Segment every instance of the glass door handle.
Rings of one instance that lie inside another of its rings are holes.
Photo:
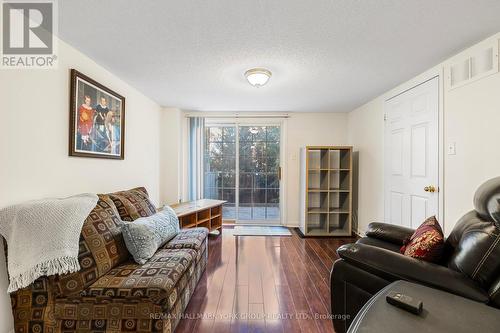
[[[282,178],[282,169],[280,166],[278,169],[278,178],[280,182]]]

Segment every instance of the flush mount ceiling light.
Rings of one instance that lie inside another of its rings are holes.
[[[254,68],[246,71],[244,75],[250,84],[255,87],[260,87],[266,84],[272,75],[272,74],[269,70],[262,68]]]

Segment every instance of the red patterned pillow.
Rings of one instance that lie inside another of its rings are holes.
[[[404,255],[430,262],[439,262],[442,256],[444,247],[444,237],[443,232],[435,216],[432,216],[427,219],[418,227],[410,238],[404,242],[404,244],[399,251]]]

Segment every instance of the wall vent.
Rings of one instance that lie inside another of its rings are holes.
[[[451,63],[447,68],[447,76],[448,88],[451,90],[498,72],[499,68],[499,53],[498,40],[496,40],[487,44],[482,44],[454,58]]]

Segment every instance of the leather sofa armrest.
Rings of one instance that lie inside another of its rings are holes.
[[[413,234],[415,230],[410,228],[389,224],[385,223],[373,222],[368,225],[368,229],[366,232],[366,236],[386,241],[395,244],[399,245],[403,245],[404,241],[408,238]]]
[[[466,276],[449,268],[399,254],[392,251],[363,244],[346,244],[337,249],[337,254],[344,260],[349,263],[388,281],[405,280],[422,284],[439,289],[477,301],[485,303],[488,302],[488,295]]]
[[[489,295],[490,300],[489,304],[495,307],[500,309],[500,278],[499,278],[491,285],[488,293]]]

